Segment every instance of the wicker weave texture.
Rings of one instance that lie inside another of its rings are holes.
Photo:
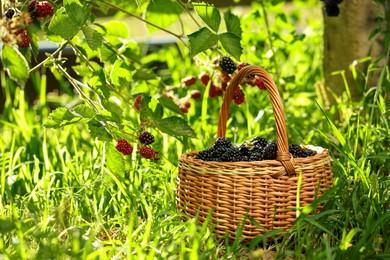
[[[324,151],[310,159],[309,164],[307,158],[295,159],[295,171],[302,174],[302,183],[299,194],[297,194],[298,182],[298,176],[293,177],[284,175],[277,178],[273,177],[283,167],[281,163],[276,161],[268,161],[237,163],[218,163],[222,166],[200,160],[194,159],[196,152],[181,155],[179,167],[177,205],[190,217],[198,216],[199,223],[203,223],[212,209],[212,221],[215,226],[214,230],[217,236],[221,237],[227,232],[232,240],[235,236],[237,227],[242,224],[244,217],[248,218],[244,226],[242,235],[247,238],[252,238],[274,229],[286,230],[292,225],[296,215],[296,197],[300,196],[300,207],[306,206],[332,186],[333,180],[328,152]],[[252,217],[264,230],[257,227],[248,220]]]

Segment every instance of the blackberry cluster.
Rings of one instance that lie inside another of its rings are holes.
[[[328,16],[335,17],[339,15],[340,11],[338,5],[343,1],[341,0],[320,0],[324,2],[324,8],[325,12]]]
[[[206,161],[228,162],[247,161],[275,160],[277,151],[277,145],[276,141],[268,142],[266,138],[259,136],[257,136],[252,139],[247,141],[238,146],[234,146],[229,139],[223,138],[218,138],[211,147],[203,150],[199,151],[195,158]],[[289,151],[294,158],[302,158],[315,155],[316,153],[315,151],[308,149],[303,149],[300,145],[294,144],[289,145]]]
[[[235,73],[233,72],[237,69],[237,65],[234,62],[230,57],[225,56],[219,61],[219,65],[222,70],[223,71],[229,74]]]
[[[151,144],[155,141],[154,136],[150,133],[146,131],[142,133],[138,136],[139,141],[143,144],[147,145]]]

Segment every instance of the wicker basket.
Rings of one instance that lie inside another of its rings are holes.
[[[268,160],[252,162],[217,162],[195,159],[196,151],[181,155],[179,162],[179,173],[177,181],[177,207],[190,217],[197,217],[198,223],[203,223],[211,212],[212,221],[215,226],[214,233],[221,239],[227,232],[230,239],[234,239],[238,227],[242,226],[242,237],[249,239],[275,229],[282,230],[280,234],[291,227],[296,217],[297,201],[299,195],[299,207],[303,207],[311,203],[316,198],[322,195],[333,183],[333,177],[330,164],[330,157],[327,150],[319,147],[316,155],[305,158],[293,158],[288,151],[288,141],[283,106],[275,84],[270,76],[263,68],[251,65],[243,68],[233,77],[227,90],[220,110],[217,137],[225,137],[228,115],[235,88],[247,77],[256,75],[261,78],[269,93],[276,121],[278,151],[276,160]],[[302,177],[299,194],[297,192],[300,172]],[[253,219],[263,228],[260,228],[249,219]]]

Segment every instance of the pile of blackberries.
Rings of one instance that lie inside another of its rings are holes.
[[[218,138],[211,147],[204,150],[199,151],[195,158],[206,161],[228,162],[249,161],[276,160],[277,145],[276,141],[268,142],[265,138],[260,136],[257,136],[252,139],[243,143],[238,146],[234,146],[230,140],[225,138]],[[303,158],[315,155],[317,153],[310,149],[303,149],[300,145],[294,144],[289,144],[289,151],[294,158]]]

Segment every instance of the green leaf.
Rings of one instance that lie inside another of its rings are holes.
[[[134,75],[133,74],[134,79],[139,80],[149,80],[154,79],[156,78],[156,74],[152,71],[141,68],[137,70]]]
[[[85,104],[81,104],[77,106],[76,106],[74,110],[74,112],[81,116],[79,117],[88,118],[93,118],[96,114],[92,108]]]
[[[241,39],[237,35],[232,33],[227,32],[219,35],[218,36],[218,37],[222,45],[226,51],[236,59],[239,60],[242,53],[243,49],[240,42]]]
[[[80,1],[78,0],[64,0],[64,4],[66,12],[69,18],[74,22],[80,27],[82,26],[86,23],[90,16],[90,9],[88,5],[82,5]]]
[[[19,51],[15,49],[11,46],[7,44],[4,44],[2,50],[1,57],[4,68],[8,71],[10,78],[22,85],[26,82],[29,75],[29,66],[25,58]]]
[[[111,80],[115,85],[119,86],[122,84],[122,80],[125,82],[129,82],[132,80],[132,76],[131,72],[133,69],[132,67],[122,60],[118,60],[120,59],[116,60],[113,67],[112,68],[110,76]]]
[[[122,116],[122,112],[123,112],[120,106],[113,102],[109,100],[103,100],[102,103],[105,109],[111,113],[112,120],[118,123],[121,123]]]
[[[185,136],[193,138],[196,138],[195,132],[193,130],[187,123],[185,120],[179,117],[167,117],[169,118],[165,118],[160,121],[156,122],[156,126],[163,132],[168,134],[172,136]]]
[[[60,36],[65,39],[69,40],[75,36],[79,31],[81,28],[76,21],[73,20],[68,16],[64,7],[58,9],[52,19],[52,20],[49,25],[49,30],[50,30],[55,34]]]
[[[106,163],[108,168],[116,175],[123,176],[125,172],[125,167],[124,158],[122,154],[118,151],[116,150],[115,146],[110,143],[107,143]]]
[[[189,35],[188,36],[190,44],[190,54],[193,56],[212,47],[218,43],[218,37],[215,33],[211,32],[208,28],[204,27],[199,30]]]
[[[153,21],[153,25],[154,24],[162,28],[166,28],[174,22],[179,19],[180,15],[184,10],[182,6],[177,1],[167,0],[154,0],[156,1],[151,1],[147,8],[145,17],[147,21]],[[154,26],[147,24],[147,27],[150,33],[156,32],[159,29]]]
[[[166,108],[174,112],[179,114],[183,114],[183,113],[180,109],[178,105],[172,100],[164,96],[163,96],[158,99],[158,100],[161,105]]]
[[[65,107],[61,107],[59,108],[58,108],[52,112],[50,114],[47,121],[44,125],[45,127],[52,128],[58,128],[79,122],[82,118],[81,117],[77,117],[66,108]]]
[[[160,121],[162,119],[163,115],[163,108],[161,104],[157,104],[156,109],[155,109],[153,117],[154,121]]]
[[[85,37],[85,39],[89,47],[93,50],[97,50],[102,45],[103,37],[102,35],[95,30],[88,26],[84,25],[83,27],[82,25],[82,30]]]
[[[104,62],[115,63],[115,62],[117,59],[117,54],[113,49],[113,48],[105,44],[103,44],[103,45],[99,50],[99,57],[102,62]]]
[[[140,105],[140,120],[143,121],[148,121],[149,118],[153,118],[153,111],[149,108],[149,104],[151,100],[151,97],[145,94],[142,94],[142,97]]]
[[[88,126],[90,133],[93,138],[96,138],[101,141],[110,141],[112,140],[112,136],[108,133],[105,127],[99,122],[95,120],[92,120],[88,122]]]
[[[204,3],[194,3],[193,5],[198,15],[213,31],[218,32],[221,20],[221,17],[219,12],[218,9],[211,5]]]
[[[241,38],[242,32],[240,20],[238,16],[232,13],[232,12],[230,9],[224,12],[224,18],[227,30],[227,31],[236,35]]]

